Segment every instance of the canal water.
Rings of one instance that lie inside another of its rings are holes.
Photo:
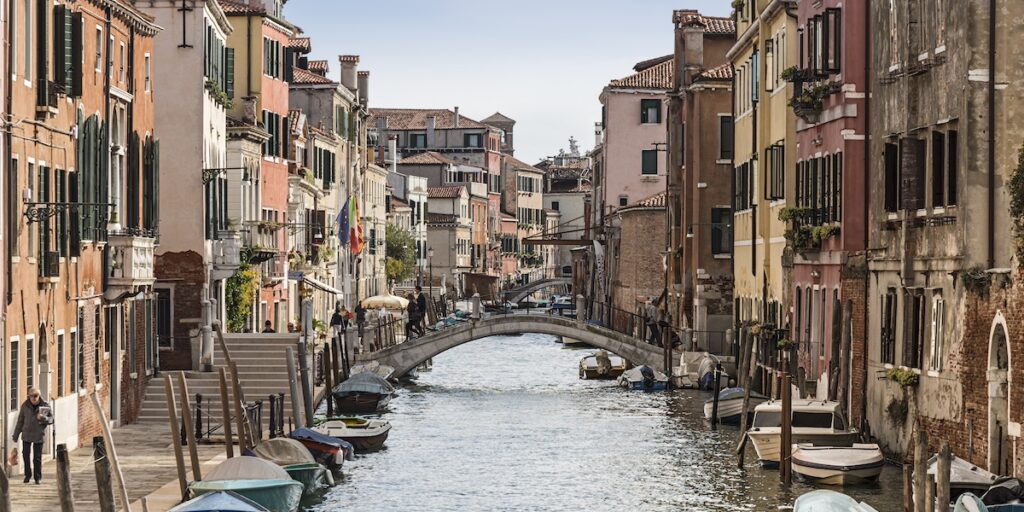
[[[421,372],[416,383],[401,387],[384,417],[394,425],[385,450],[346,462],[343,479],[321,501],[307,510],[382,510],[465,511],[489,510],[602,511],[770,511],[790,508],[795,497],[813,488],[797,482],[788,490],[780,485],[777,471],[761,470],[751,447],[746,468],[737,469],[734,451],[738,429],[727,427],[712,432],[702,417],[702,405],[711,393],[688,390],[651,394],[622,390],[610,381],[578,380],[577,363],[587,350],[564,348],[548,335],[528,334],[516,337],[491,337],[464,345],[436,357],[431,371]],[[895,467],[887,467],[879,484],[845,491],[882,511],[900,510],[901,474]]]

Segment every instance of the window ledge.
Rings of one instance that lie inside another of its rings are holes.
[[[894,365],[890,363],[885,363],[884,362],[883,367],[888,370],[894,368]]]
[[[733,161],[732,159],[717,159],[715,163],[721,165],[730,165],[734,162]]]
[[[713,254],[713,258],[716,259],[723,259],[727,260],[732,258],[732,255],[729,253],[719,253],[717,254]]]
[[[138,375],[136,372],[133,372],[129,374],[129,377],[132,379],[137,379]]]
[[[928,370],[927,372],[927,376],[930,377],[938,378],[940,375],[940,371],[936,370]]]
[[[21,259],[21,257],[19,256],[12,256],[11,258],[11,262],[14,263],[20,263]]]
[[[104,386],[102,382],[97,382],[95,386],[95,388],[97,391],[103,389]]]

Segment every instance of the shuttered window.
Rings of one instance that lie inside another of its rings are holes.
[[[891,143],[886,143],[884,147],[884,178],[885,182],[884,207],[887,212],[895,212],[899,210],[900,201],[899,178],[899,149],[897,144]]]
[[[49,75],[48,71],[49,63],[49,39],[48,26],[49,12],[48,7],[50,3],[48,0],[37,0],[36,13],[36,46],[37,94],[37,105],[41,106],[45,106],[49,105]]]
[[[225,48],[225,92],[229,100],[234,98],[234,84],[235,52],[234,48]]]
[[[130,136],[128,142],[128,167],[126,171],[126,213],[127,217],[126,222],[127,226],[131,228],[139,228],[139,192],[140,142],[138,132],[133,132]]]
[[[900,185],[902,204],[902,209],[915,210],[924,208],[926,145],[925,140],[909,137],[900,140],[900,154],[901,158],[900,167]]]

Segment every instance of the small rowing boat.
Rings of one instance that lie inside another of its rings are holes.
[[[346,417],[340,418],[329,418],[320,423],[313,430],[322,434],[341,439],[352,444],[358,453],[376,451],[382,448],[388,436],[391,426],[389,422],[382,420]]]
[[[849,447],[815,446],[808,444],[793,445],[792,456],[792,467],[794,472],[808,479],[827,485],[845,485],[866,483],[877,480],[884,466],[884,457],[877,444],[864,444],[856,443]]]

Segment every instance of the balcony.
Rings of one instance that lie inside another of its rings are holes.
[[[107,290],[116,294],[136,291],[138,287],[152,286],[155,282],[154,267],[154,248],[156,240],[152,233],[145,230],[128,229],[108,233]]]
[[[211,281],[226,279],[234,274],[240,266],[242,242],[241,235],[238,231],[220,231],[218,234],[218,239],[212,242],[212,261],[213,265],[210,276]]]

